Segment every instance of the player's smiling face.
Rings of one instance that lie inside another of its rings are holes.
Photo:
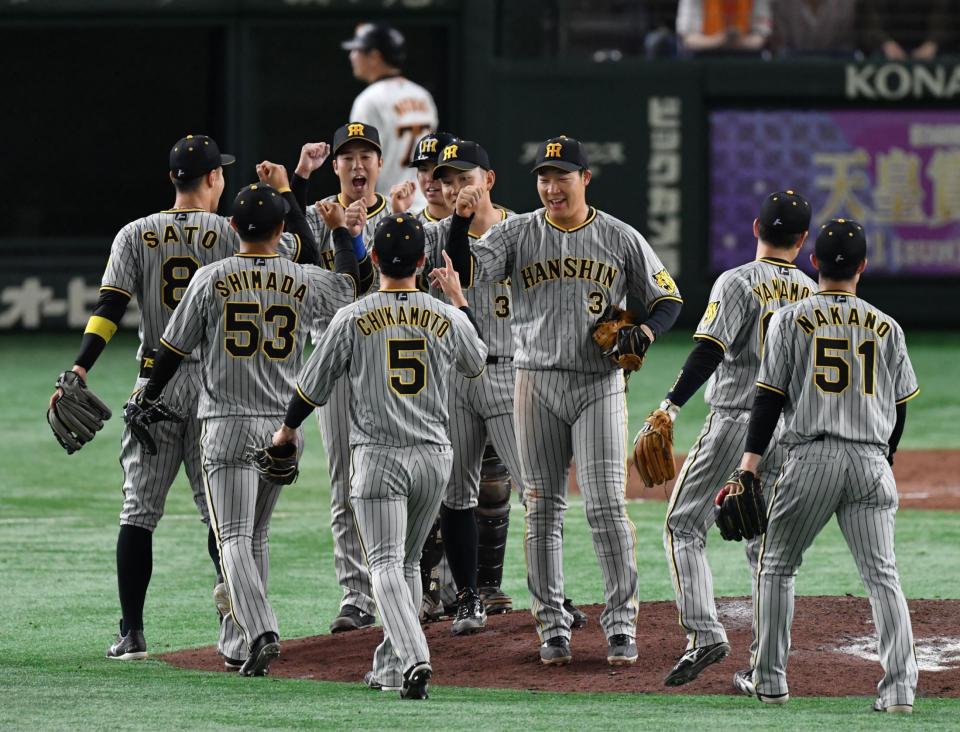
[[[417,170],[417,178],[420,189],[428,203],[439,206],[445,206],[441,181],[433,179],[433,173],[437,163],[426,161],[419,163]]]
[[[443,197],[448,207],[453,207],[461,190],[467,186],[475,186],[487,191],[492,187],[492,183],[489,179],[493,174],[489,171],[484,171],[481,167],[476,167],[470,170],[462,171],[447,167],[442,169],[441,176],[439,182],[442,186]]]
[[[537,185],[539,196],[549,215],[554,219],[564,219],[574,215],[586,205],[586,188],[590,179],[590,171],[569,172],[557,168],[547,167],[539,170],[537,174]]]
[[[354,201],[373,194],[382,165],[382,159],[377,150],[367,143],[348,143],[339,149],[333,163],[334,171],[339,178],[342,192]]]

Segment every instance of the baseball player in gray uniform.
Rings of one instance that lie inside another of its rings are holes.
[[[355,518],[349,504],[349,457],[348,436],[350,431],[349,382],[344,378],[338,382],[331,398],[317,414],[327,457],[331,488],[331,525],[333,537],[335,571],[343,593],[340,610],[330,625],[331,632],[336,633],[371,626],[374,622],[375,606],[372,595],[369,571],[364,561]],[[371,125],[360,122],[349,122],[336,130],[333,143],[333,168],[340,181],[340,193],[322,200],[335,203],[345,209],[348,227],[362,221],[363,231],[355,237],[355,249],[359,260],[366,256],[365,242],[371,242],[374,227],[381,218],[389,214],[387,199],[374,191],[383,164],[378,130]],[[323,266],[332,267],[331,231],[325,224],[317,206],[308,206],[307,219],[318,245]],[[307,181],[311,167],[302,155],[292,183],[295,194],[304,203],[307,199]],[[319,341],[329,322],[329,318],[322,318],[313,324],[311,333],[314,344]],[[372,284],[372,280],[364,277],[359,292],[364,293]]]
[[[337,313],[297,380],[297,391],[290,403],[284,423],[274,436],[274,445],[289,442],[311,409],[328,401],[341,374],[351,382],[351,496],[372,577],[374,594],[384,625],[384,639],[374,654],[373,668],[363,680],[372,688],[400,688],[402,698],[425,698],[432,671],[428,646],[418,619],[421,588],[419,562],[424,542],[434,521],[453,461],[448,432],[448,381],[452,366],[469,377],[479,377],[484,370],[487,350],[476,331],[462,294],[457,297],[456,273],[449,267],[434,278],[449,290],[454,307],[416,289],[416,269],[425,263],[423,227],[415,217],[402,214],[383,219],[376,229],[373,258],[380,270],[380,290]]]
[[[169,158],[170,177],[177,194],[172,208],[129,222],[115,237],[93,315],[89,319],[73,369],[84,381],[118,326],[133,295],[137,296],[141,313],[138,356],[141,368],[134,389],[143,387],[152,370],[161,334],[194,274],[202,266],[235,254],[240,242],[228,219],[215,214],[224,188],[222,166],[234,163],[234,156],[221,154],[216,142],[206,135],[187,135],[171,148]],[[118,637],[106,652],[109,659],[138,660],[148,656],[143,630],[143,611],[152,569],[152,534],[163,512],[169,488],[183,465],[203,521],[209,524],[200,463],[199,424],[195,417],[200,384],[198,360],[192,356],[176,376],[170,405],[187,417],[182,424],[164,423],[150,427],[156,446],[155,454],[147,453],[126,429],[122,435],[120,460],[123,473],[123,502],[117,546],[117,578],[122,616]],[[315,258],[316,253],[290,233],[279,243],[285,256],[299,260]],[[208,532],[208,549],[220,575],[215,536]]]
[[[290,204],[272,187],[262,183],[245,187],[234,202],[232,222],[242,237],[241,253],[199,269],[165,329],[153,374],[135,402],[146,408],[157,401],[184,359],[198,350],[203,382],[197,412],[201,422],[202,462],[212,526],[216,534],[230,606],[221,634],[220,651],[227,667],[246,676],[265,675],[272,660],[279,655],[279,628],[267,595],[269,564],[268,534],[271,516],[280,494],[280,486],[262,479],[250,462],[250,447],[268,444],[277,420],[284,414],[286,392],[293,387],[310,323],[354,301],[359,274],[350,236],[344,228],[338,229],[337,274],[315,266],[301,266],[279,257],[276,248]],[[244,655],[230,648],[228,626],[233,625],[242,633]],[[301,214],[302,229],[309,233]]]
[[[682,304],[676,285],[646,241],[630,226],[586,204],[586,189],[591,177],[585,149],[575,138],[557,137],[540,144],[534,169],[543,209],[507,218],[467,248],[465,236],[450,237],[451,258],[467,282],[510,282],[516,374],[515,419],[527,516],[526,544],[528,585],[541,642],[540,657],[544,664],[569,664],[572,615],[564,607],[561,524],[566,505],[567,481],[571,457],[575,462],[595,549],[602,570],[606,605],[600,621],[608,642],[607,660],[615,666],[636,661],[635,626],[638,610],[635,534],[625,508],[626,411],[623,374],[591,339],[593,327],[608,305],[622,305],[629,293],[644,303],[650,317],[640,326],[624,326],[624,341],[641,350],[674,323]],[[464,229],[456,214],[452,229]]]
[[[730,650],[726,634],[717,616],[712,579],[705,552],[706,535],[714,520],[713,501],[717,486],[734,470],[742,453],[750,407],[753,398],[765,327],[778,309],[812,294],[816,284],[793,264],[806,239],[812,212],[809,203],[793,190],[773,192],[764,200],[753,226],[758,241],[755,260],[723,273],[714,283],[704,315],[694,335],[696,344],[659,409],[675,420],[681,408],[709,378],[705,399],[711,408],[698,439],[690,449],[673,488],[664,526],[664,544],[675,590],[680,624],[687,634],[687,648],[664,681],[667,686],[678,686],[694,680],[704,668],[725,658]],[[762,477],[772,483],[783,461],[783,450],[776,445],[768,451],[760,468]],[[746,552],[751,571],[755,570],[759,539],[747,542]]]
[[[789,700],[786,672],[794,604],[794,581],[805,551],[834,514],[869,595],[883,672],[874,709],[887,712],[911,712],[918,675],[908,606],[900,586],[893,546],[898,497],[891,465],[906,420],[906,403],[920,392],[901,328],[891,317],[856,296],[856,287],[866,264],[866,238],[862,225],[839,218],[824,225],[818,233],[812,263],[819,271],[819,293],[776,312],[768,327],[740,469],[752,480],[783,410],[784,424],[780,439],[789,454],[777,481],[769,491],[768,525],[759,553],[754,628],[758,640],[752,669],[737,672],[733,681],[739,690],[764,702],[782,704]]]

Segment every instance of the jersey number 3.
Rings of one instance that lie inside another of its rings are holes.
[[[389,374],[389,383],[392,390],[400,396],[414,396],[420,393],[426,385],[427,373],[426,363],[415,355],[405,355],[411,352],[426,353],[426,340],[422,338],[416,339],[388,339],[387,344],[387,367]]]
[[[297,314],[289,305],[275,304],[268,307],[263,311],[262,322],[276,324],[275,337],[268,340],[261,335],[260,303],[234,302],[226,302],[224,312],[224,347],[229,354],[236,358],[247,358],[253,356],[262,348],[264,355],[273,360],[286,359],[294,349]]]

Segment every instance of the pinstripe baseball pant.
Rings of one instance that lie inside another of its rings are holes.
[[[373,591],[384,629],[384,640],[375,651],[373,663],[374,677],[384,685],[399,686],[403,672],[418,662],[429,662],[430,657],[426,639],[418,619],[422,596],[419,563],[424,544],[438,512],[444,488],[449,478],[453,458],[450,446],[426,444],[401,448],[376,445],[361,445],[353,448],[351,458],[351,498],[372,580]]]
[[[625,634],[634,638],[638,608],[635,528],[627,516],[625,495],[626,409],[622,370],[594,374],[569,371],[517,369],[516,376],[515,421],[519,449],[526,510],[526,548],[528,583],[532,600],[532,610],[542,642],[558,635],[569,639],[572,617],[563,607],[565,597],[562,564],[562,523],[567,504],[567,479],[571,458],[575,462],[587,520],[603,577],[606,606],[599,620],[606,636]]]
[[[870,600],[874,624],[879,636],[879,655],[884,674],[878,686],[878,697],[884,706],[913,704],[918,675],[909,610],[899,582],[894,550],[894,528],[898,499],[894,477],[882,447],[829,438],[791,448],[770,500],[768,528],[761,543],[754,622],[758,645],[753,664],[756,692],[765,695],[788,694],[786,671],[794,606],[794,583],[804,552],[834,514],[855,561]]]

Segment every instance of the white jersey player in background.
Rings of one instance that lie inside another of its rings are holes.
[[[380,131],[383,154],[383,166],[376,189],[386,196],[394,185],[408,180],[416,182],[416,170],[407,166],[412,158],[416,142],[425,134],[437,129],[438,117],[436,105],[429,91],[403,76],[401,69],[406,57],[405,39],[399,31],[386,25],[362,24],[357,27],[355,37],[341,44],[342,48],[350,51],[350,60],[354,76],[369,86],[354,99],[349,118],[372,125]],[[418,190],[410,210],[418,211],[424,208],[427,202]]]

